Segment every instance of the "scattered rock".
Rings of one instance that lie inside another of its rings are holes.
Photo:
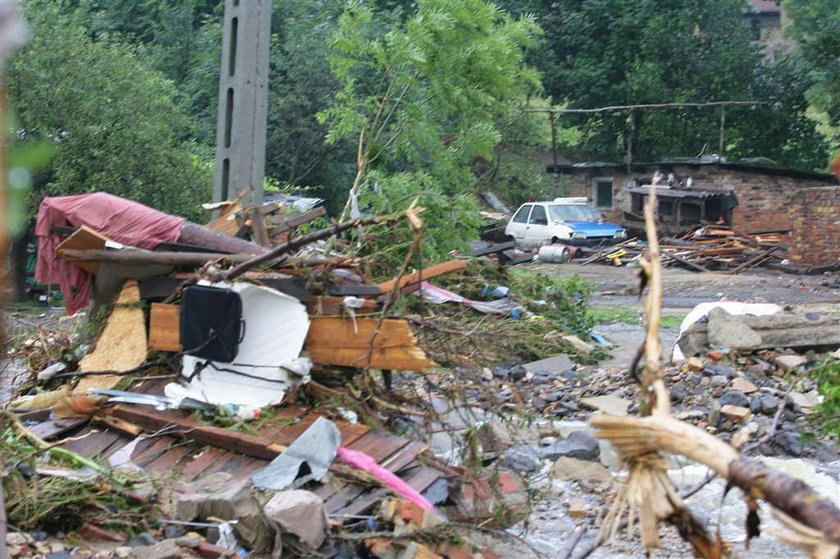
[[[726,404],[721,406],[720,413],[724,418],[735,421],[742,422],[749,418],[751,414],[750,408],[734,405]]]
[[[741,392],[735,390],[731,390],[724,393],[718,398],[718,402],[721,406],[730,405],[748,408],[750,404],[750,398]]]
[[[802,456],[804,449],[800,434],[794,431],[786,431],[777,434],[773,439],[773,443],[786,453],[792,456],[798,457]]]
[[[154,544],[158,543],[156,539],[149,534],[145,532],[139,534],[134,538],[130,539],[124,546],[131,548],[156,545]]]
[[[703,368],[703,360],[698,357],[690,357],[683,365],[683,369],[688,371],[695,372],[700,372]]]
[[[723,375],[713,375],[710,379],[710,386],[714,388],[717,387],[723,387],[727,386],[729,381],[727,377]]]
[[[717,375],[722,375],[728,379],[735,376],[735,372],[733,368],[728,365],[724,363],[713,363],[706,366],[702,371],[704,375],[709,377]]]
[[[789,398],[806,412],[815,407],[819,404],[820,400],[819,393],[815,390],[807,393],[804,393],[793,391],[789,394]]]
[[[581,405],[587,408],[596,410],[615,415],[626,416],[628,408],[632,402],[629,400],[612,395],[606,395],[604,396],[599,396],[583,398],[580,401]]]
[[[570,517],[575,518],[579,518],[587,516],[590,508],[587,503],[583,499],[577,498],[573,498],[569,500],[569,509],[568,513]]]
[[[549,459],[554,460],[564,456],[587,461],[594,461],[598,459],[600,455],[600,448],[597,439],[590,434],[584,431],[573,431],[566,439],[547,447],[541,449],[542,456]]]
[[[91,541],[111,541],[120,543],[125,542],[127,538],[126,535],[118,532],[110,531],[90,523],[86,523],[81,526],[79,532],[80,536],[86,540]]]
[[[772,415],[776,413],[779,407],[779,401],[776,397],[768,395],[760,396],[761,408],[761,412],[768,415]]]
[[[6,536],[6,541],[7,545],[12,546],[19,546],[26,545],[35,541],[31,536],[25,533],[19,532],[9,532]]]
[[[567,354],[559,354],[554,356],[544,359],[525,364],[523,367],[527,372],[546,371],[564,371],[570,369],[572,369],[574,364]]]
[[[114,557],[121,559],[126,559],[134,557],[134,553],[132,547],[123,546],[115,549],[114,552]]]
[[[761,413],[762,409],[762,404],[759,398],[755,397],[751,399],[749,409],[754,414]]]
[[[531,473],[537,470],[541,458],[539,448],[529,445],[517,445],[508,449],[502,459],[502,464],[507,467],[519,473]]]
[[[309,491],[301,490],[279,491],[269,500],[264,509],[266,516],[271,524],[281,530],[295,535],[307,546],[311,549],[316,549],[322,545],[329,531],[329,522],[324,508],[325,504],[322,498]],[[282,544],[275,548],[275,554],[279,557],[282,550]]]
[[[569,457],[559,457],[551,467],[551,475],[557,479],[568,480],[576,479],[589,482],[606,483],[612,481],[612,476],[606,467],[597,462],[591,462]]]
[[[792,354],[794,355],[780,355],[775,358],[775,362],[782,370],[787,371],[802,366],[808,361],[804,356]]]
[[[758,387],[751,382],[741,377],[737,377],[732,380],[731,388],[745,394],[751,394],[758,391]]]
[[[188,547],[183,547],[179,544],[184,538],[170,539],[160,542],[153,546],[142,547],[133,549],[134,559],[190,559],[201,557]]]
[[[680,384],[675,384],[670,387],[670,391],[671,399],[673,403],[679,403],[683,401],[688,394],[688,390]]]

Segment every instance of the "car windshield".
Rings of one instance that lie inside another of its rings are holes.
[[[549,206],[552,219],[556,221],[597,221],[603,217],[593,208],[587,205],[581,204],[554,204]]]

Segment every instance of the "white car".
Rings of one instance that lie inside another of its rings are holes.
[[[610,244],[628,238],[625,229],[618,225],[606,222],[598,212],[588,204],[586,198],[557,198],[553,201],[525,203],[520,207],[509,222],[504,232],[522,248],[529,249],[555,243],[578,245],[587,245]]]

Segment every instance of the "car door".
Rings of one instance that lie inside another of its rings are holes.
[[[549,239],[548,230],[548,216],[545,206],[541,204],[535,204],[530,214],[527,228],[525,234],[525,244],[529,248],[533,248],[541,246],[547,243]]]
[[[514,241],[520,246],[524,246],[525,239],[525,235],[528,225],[528,218],[533,206],[532,204],[523,204],[513,217],[509,223],[507,229],[507,234],[513,237]]]

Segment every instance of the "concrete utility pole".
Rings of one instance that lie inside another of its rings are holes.
[[[263,197],[268,89],[268,78],[271,20],[271,0],[225,0],[222,57],[220,70],[214,189],[214,202],[231,198],[247,185],[251,190],[250,198],[245,203],[262,204]]]

